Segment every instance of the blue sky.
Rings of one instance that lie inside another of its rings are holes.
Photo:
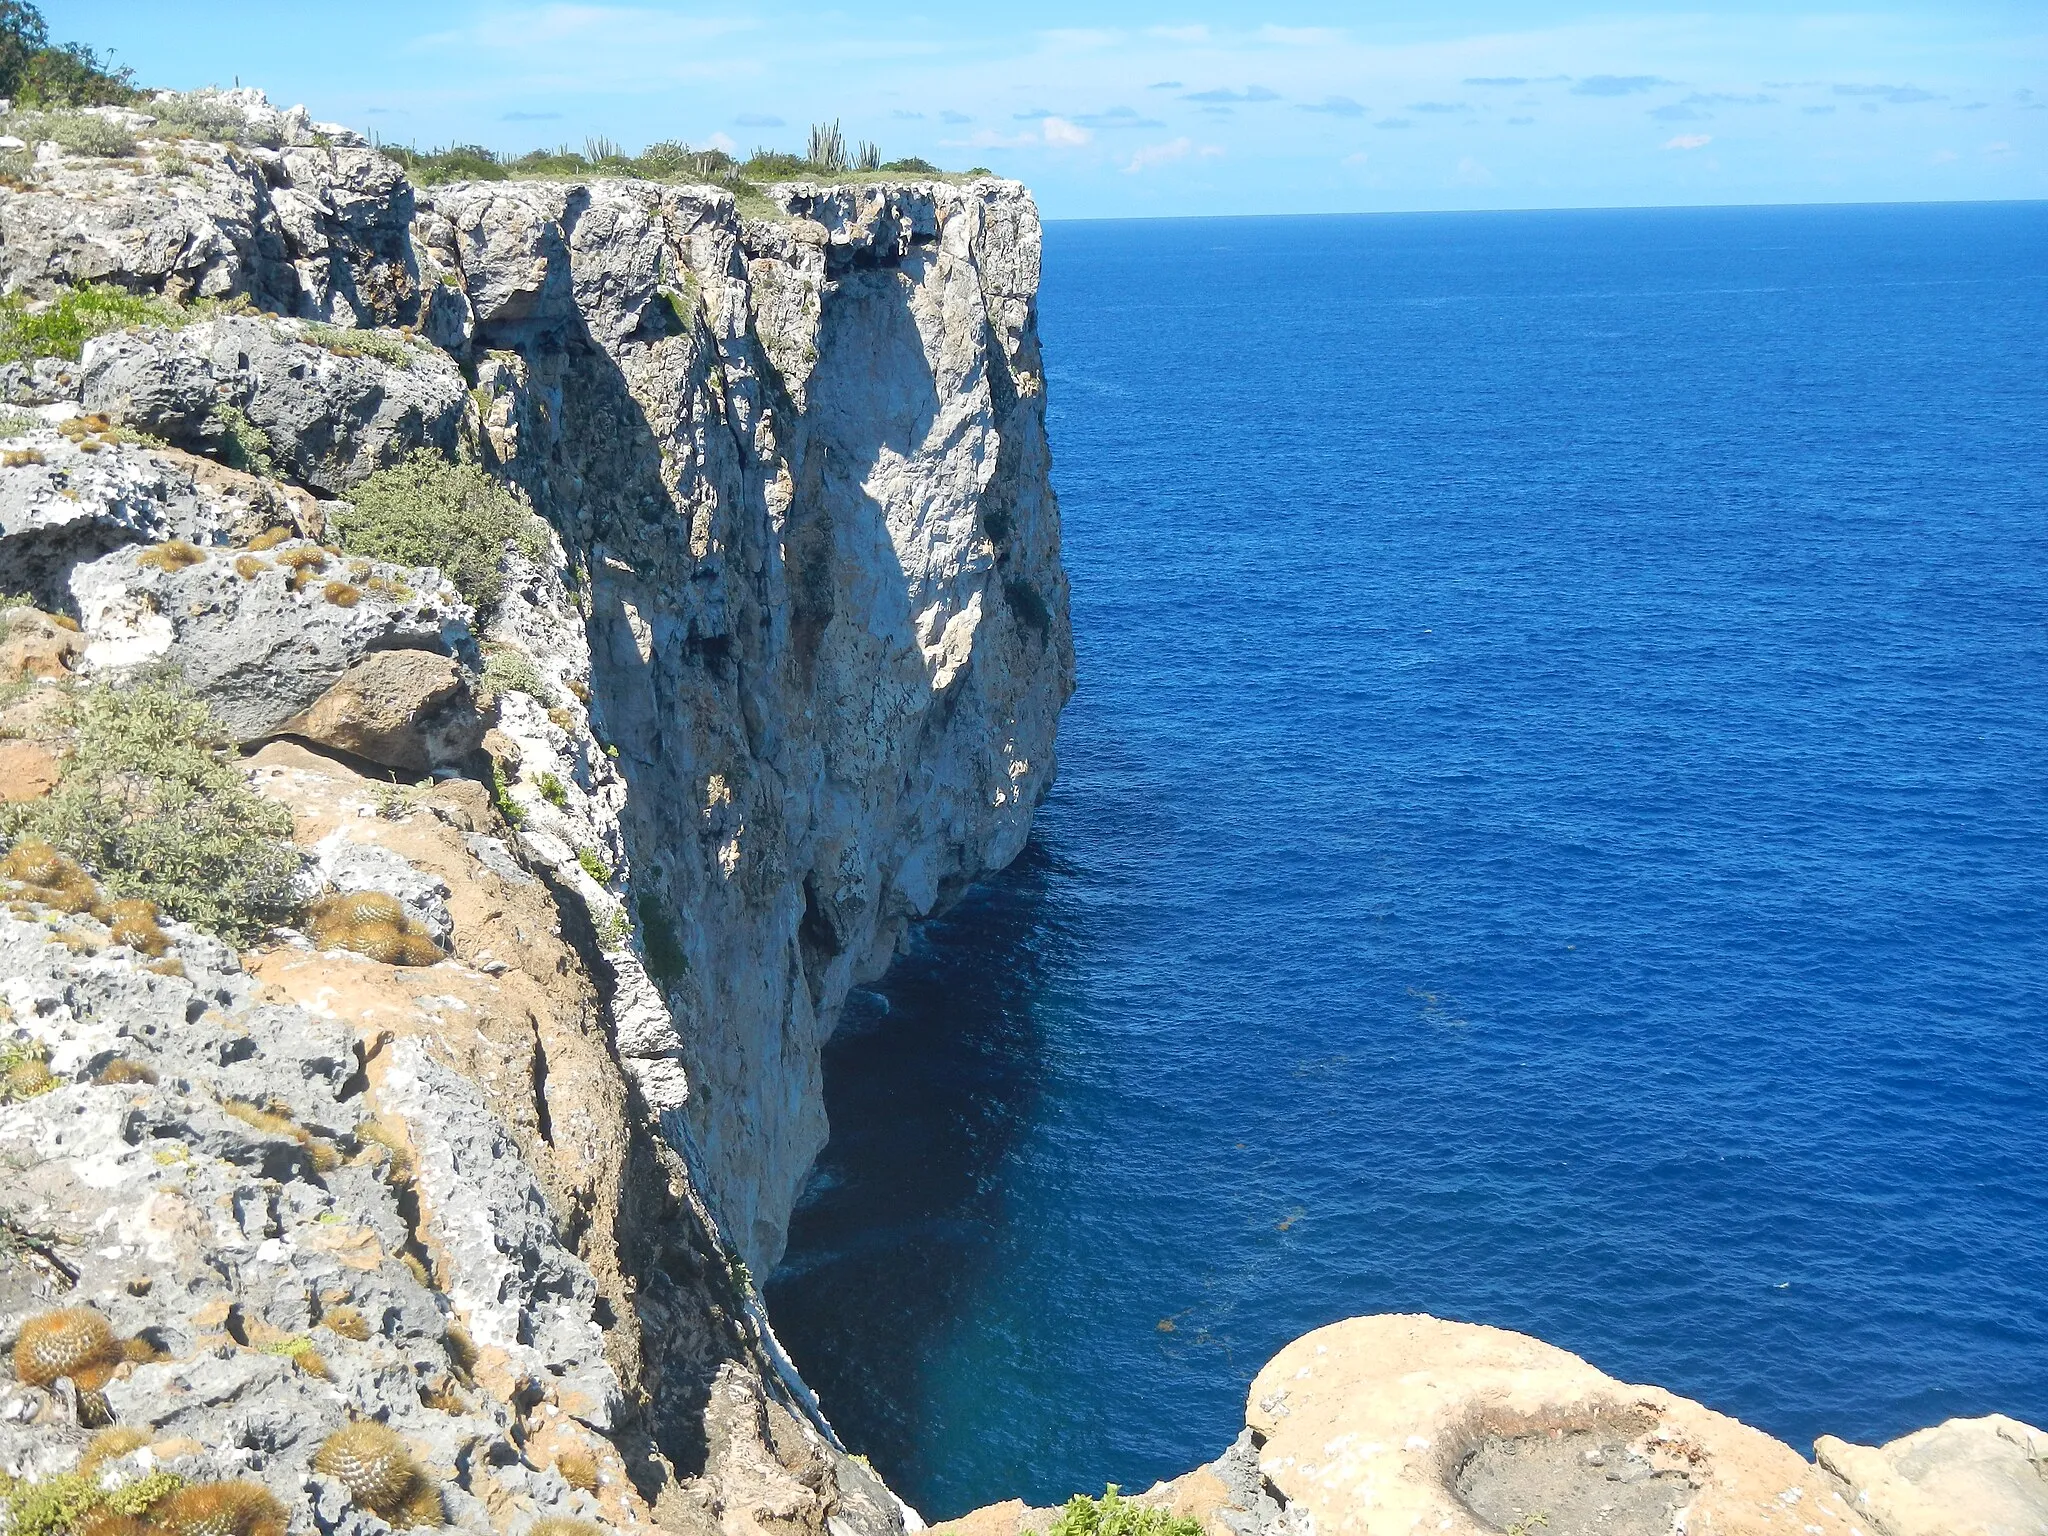
[[[2048,2],[1955,0],[1861,7],[1510,4],[1453,0],[1401,5],[1146,3],[1142,0],[826,8],[771,0],[616,4],[227,0],[46,0],[53,32],[113,49],[150,84],[260,83],[280,102],[422,147],[461,140],[514,150],[605,135],[633,148],[662,137],[737,148],[798,147],[811,120],[838,117],[848,136],[958,169],[980,164],[1031,182],[1048,217],[1174,214],[2048,197]]]

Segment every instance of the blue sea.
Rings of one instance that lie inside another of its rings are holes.
[[[1626,1380],[1661,1383],[1809,1449],[1819,1432],[1872,1443],[1950,1416],[2001,1411],[2048,1426],[2048,204],[1783,208],[1055,223],[1046,228],[1042,324],[1081,682],[1061,731],[1062,774],[1020,862],[932,925],[876,993],[858,995],[826,1064],[831,1134],[768,1295],[777,1328],[841,1433],[929,1517],[1179,1474],[1229,1444],[1255,1370],[1292,1336],[1346,1315],[1412,1309],[1537,1333]]]

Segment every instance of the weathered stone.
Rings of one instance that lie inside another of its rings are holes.
[[[485,727],[460,670],[450,658],[433,652],[407,649],[372,652],[349,668],[304,715],[284,725],[281,730],[397,770],[418,773],[461,762],[480,748]]]
[[[17,802],[35,799],[48,794],[58,784],[61,768],[60,758],[48,747],[38,742],[18,739],[0,739],[0,802]]]
[[[1818,1462],[1846,1485],[1851,1503],[1884,1536],[2048,1536],[2048,1433],[1999,1414],[1974,1419],[1954,1419],[1874,1448],[1854,1445],[1832,1436],[1822,1436],[1815,1445]]]
[[[280,473],[335,494],[426,446],[452,455],[467,400],[466,386],[455,363],[441,350],[384,333],[355,344],[348,333],[252,316],[225,316],[172,332],[153,330],[97,338],[87,345],[81,367],[84,406],[190,448],[217,447],[223,438],[222,406],[239,411],[263,433]],[[375,341],[403,363],[350,350]]]
[[[0,683],[28,680],[56,680],[70,676],[74,662],[85,650],[85,641],[75,623],[36,610],[18,607],[0,611]]]
[[[148,550],[124,549],[72,570],[70,586],[88,644],[83,665],[92,670],[119,670],[169,658],[237,740],[255,740],[287,730],[365,656],[384,648],[425,648],[460,654],[471,647],[468,607],[437,572],[328,557],[311,546],[294,543],[257,556],[213,546],[191,565],[150,564]]]
[[[471,454],[527,491],[561,543],[509,554],[488,643],[516,653],[494,671],[493,772],[460,795],[377,785],[296,743],[274,741],[254,758],[259,788],[288,804],[318,881],[397,895],[449,957],[400,969],[292,939],[249,959],[256,974],[191,1005],[210,1020],[135,1121],[155,1141],[183,1138],[224,1169],[196,1213],[164,1207],[194,1230],[226,1211],[253,1254],[289,1249],[290,1286],[223,1259],[165,1377],[133,1372],[131,1410],[189,1416],[195,1445],[242,1445],[309,1529],[371,1531],[306,1465],[302,1383],[235,1342],[230,1318],[314,1329],[324,1284],[386,1322],[364,1352],[336,1345],[331,1390],[354,1411],[421,1433],[421,1394],[463,1406],[426,1446],[450,1469],[448,1520],[515,1534],[542,1513],[598,1514],[619,1530],[647,1519],[626,1492],[577,1493],[517,1448],[547,1444],[535,1407],[612,1446],[636,1478],[666,1478],[657,1449],[690,1469],[667,1494],[680,1522],[737,1536],[882,1536],[911,1517],[838,1449],[730,1259],[765,1273],[824,1127],[817,1054],[850,987],[880,974],[909,924],[1016,854],[1053,770],[1052,731],[1072,678],[1032,313],[1038,225],[1022,188],[994,181],[787,194],[782,218],[743,220],[728,192],[617,181],[447,186],[417,199],[393,163],[264,122],[280,149],[185,144],[189,175],[98,168],[52,152],[32,191],[0,206],[0,279],[39,295],[81,276],[172,296],[246,294],[261,311],[388,328],[358,342],[246,311],[94,343],[81,395],[203,453],[225,454],[224,406],[263,430],[279,473],[333,492],[417,442]],[[171,664],[245,742],[310,723],[357,756],[413,728],[432,686],[401,707],[364,679],[407,648],[478,666],[467,612],[431,575],[245,543],[274,528],[323,539],[325,508],[262,479],[275,504],[259,519],[234,472],[72,430],[36,487],[79,507],[34,506],[51,529],[36,584],[78,608],[89,674]],[[332,1025],[354,1057],[273,1098],[347,1150],[350,1113],[379,1114],[393,1157],[365,1130],[308,1229],[298,1135],[221,1103],[296,1070],[287,1047],[301,1017]],[[429,1295],[472,1332],[473,1387],[393,1274],[425,1259]],[[163,503],[122,509],[100,463],[135,478],[145,463],[173,479]],[[71,1056],[111,1051],[97,1006],[74,1014]],[[412,1183],[403,1212],[381,1193],[373,1170],[403,1164]],[[170,960],[232,970],[181,934]],[[0,474],[0,567],[14,532]],[[29,367],[22,391],[69,387]],[[261,1037],[246,1059],[228,1024]],[[84,919],[80,953],[107,940]]]

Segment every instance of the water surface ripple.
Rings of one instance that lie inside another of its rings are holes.
[[[2048,204],[1052,224],[1046,232],[1042,318],[1082,683],[1062,730],[1063,775],[1021,864],[929,930],[830,1047],[827,1096],[834,1129],[769,1296],[779,1329],[843,1434],[929,1515],[1179,1473],[1231,1439],[1250,1375],[1289,1337],[1347,1314],[1413,1308],[1536,1332],[1626,1379],[1662,1382],[1806,1447],[1820,1431],[1873,1441],[1958,1413],[2048,1416],[2048,266]]]

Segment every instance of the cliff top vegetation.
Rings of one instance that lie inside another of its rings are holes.
[[[131,70],[117,67],[90,47],[79,43],[52,44],[44,16],[31,0],[0,0],[0,96],[27,106],[68,106],[127,103],[137,95]]]
[[[581,151],[567,145],[517,154],[499,153],[479,145],[454,145],[428,150],[380,142],[378,149],[401,164],[416,185],[518,179],[575,179],[606,176],[715,185],[744,196],[767,184],[804,179],[837,182],[891,181],[911,177],[957,182],[991,173],[981,166],[964,173],[948,172],[919,157],[884,160],[877,146],[865,142],[848,152],[837,123],[814,125],[804,154],[758,147],[744,161],[718,148],[695,148],[674,139],[655,142],[634,156],[614,141],[600,137],[587,139]]]

